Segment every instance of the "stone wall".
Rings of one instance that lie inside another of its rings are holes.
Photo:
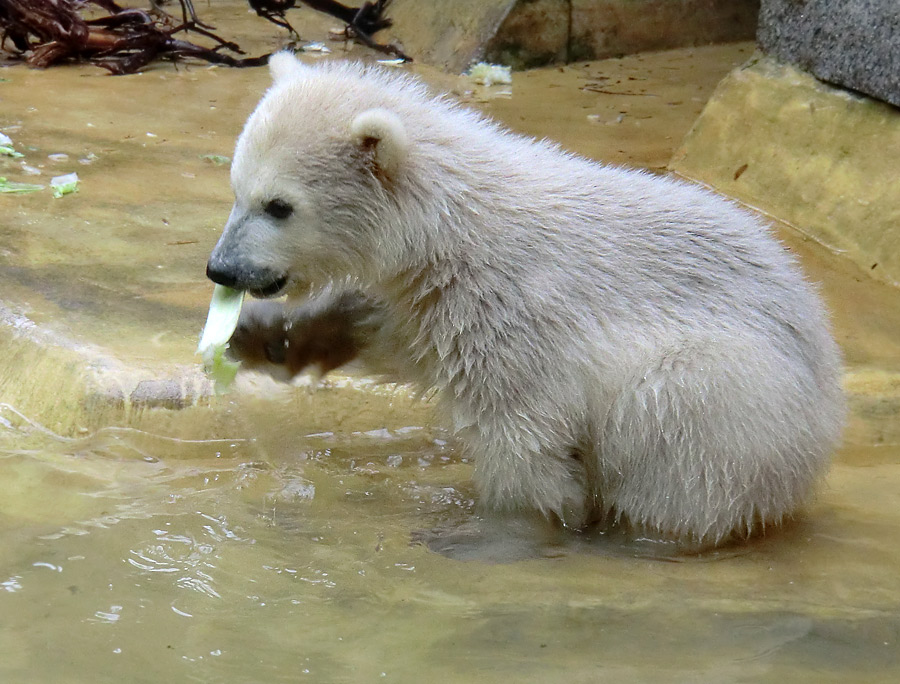
[[[862,92],[900,107],[900,1],[890,0],[762,0],[759,19],[758,42],[763,51],[811,73],[822,80]]]
[[[571,62],[606,58],[639,52],[751,39],[755,31],[760,0],[522,0],[514,6],[494,37],[485,48],[488,60],[523,68],[557,62]]]
[[[458,74],[476,61],[486,60],[509,65],[519,69],[549,64],[605,58],[645,51],[753,39],[760,0],[455,0],[444,2],[429,0],[394,0],[389,11],[395,23],[389,37],[400,42],[406,51],[416,59]]]

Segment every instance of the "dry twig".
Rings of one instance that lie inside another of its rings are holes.
[[[408,61],[413,60],[395,45],[378,43],[372,36],[376,32],[391,26],[392,22],[384,13],[392,0],[376,0],[372,2],[366,2],[360,7],[347,6],[335,0],[298,0],[305,5],[313,9],[337,18],[345,24],[344,35],[348,40],[355,40],[374,50]],[[294,35],[299,35],[286,18],[286,12],[296,6],[297,0],[248,0],[248,4],[260,16],[289,31]]]
[[[190,0],[178,0],[181,8],[180,21],[163,10],[160,0],[151,0],[148,10],[121,7],[113,0],[0,0],[0,51],[5,51],[33,66],[41,68],[68,61],[86,61],[105,68],[115,74],[134,73],[155,59],[177,59],[191,57],[212,63],[238,67],[263,65],[268,61],[269,54],[249,58],[232,56],[245,54],[237,44],[219,37],[213,27],[200,21]],[[391,0],[366,1],[361,7],[349,7],[333,0],[299,0],[310,7],[338,18],[346,24],[345,35],[381,52],[407,60],[411,59],[395,46],[378,44],[370,35],[392,24],[384,13]],[[248,0],[249,4],[259,15],[297,35],[285,16],[286,11],[295,6],[296,0]],[[175,36],[188,33],[204,36],[215,44],[208,47]],[[102,15],[87,19],[93,12]]]
[[[112,0],[0,0],[0,48],[22,58],[31,66],[46,67],[65,61],[89,61],[116,74],[133,73],[156,58],[173,59],[192,57],[214,63],[240,67],[265,64],[269,55],[252,58],[237,58],[221,51],[227,51],[238,55],[245,54],[235,43],[222,39],[213,32],[213,27],[198,22],[191,0],[179,0],[182,11],[182,21],[178,21],[155,4],[151,10],[121,8]],[[214,48],[205,47],[174,36],[183,32],[192,32],[209,38],[215,42]],[[86,20],[81,13],[91,6],[109,12],[104,16]]]

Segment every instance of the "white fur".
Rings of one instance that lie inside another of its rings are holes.
[[[276,82],[284,82],[294,78],[300,77],[308,68],[295,58],[291,52],[287,51],[283,51],[272,54],[269,58],[268,64],[272,78]]]
[[[502,129],[473,112],[431,94],[416,80],[353,64],[327,63],[295,73],[276,55],[273,71],[293,74],[273,86],[249,120],[237,144],[233,169],[236,209],[255,216],[258,198],[278,194],[295,203],[295,214],[276,230],[258,220],[226,246],[251,260],[288,268],[294,283],[324,284],[351,277],[381,299],[390,313],[368,356],[376,365],[385,364],[422,388],[434,388],[463,448],[476,458],[474,478],[484,504],[494,510],[538,511],[579,528],[594,518],[619,519],[646,531],[692,542],[715,543],[781,520],[807,501],[837,442],[843,419],[839,354],[829,332],[822,303],[793,260],[755,217],[699,187],[645,173],[602,165]],[[378,163],[391,170],[391,184],[372,172],[359,148],[360,134],[387,143]]]

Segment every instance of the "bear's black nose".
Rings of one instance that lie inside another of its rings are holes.
[[[237,283],[237,278],[234,273],[228,270],[217,268],[210,261],[206,268],[206,274],[208,278],[218,285],[234,288]]]

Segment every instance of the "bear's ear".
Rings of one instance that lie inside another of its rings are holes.
[[[407,156],[408,142],[405,127],[397,115],[385,109],[370,109],[359,114],[351,123],[351,134],[355,143],[366,150],[371,150],[374,162],[378,170],[390,178],[396,176]]]
[[[268,62],[271,75],[275,84],[293,79],[303,74],[309,68],[297,59],[291,51],[282,51],[273,54],[269,57]]]

